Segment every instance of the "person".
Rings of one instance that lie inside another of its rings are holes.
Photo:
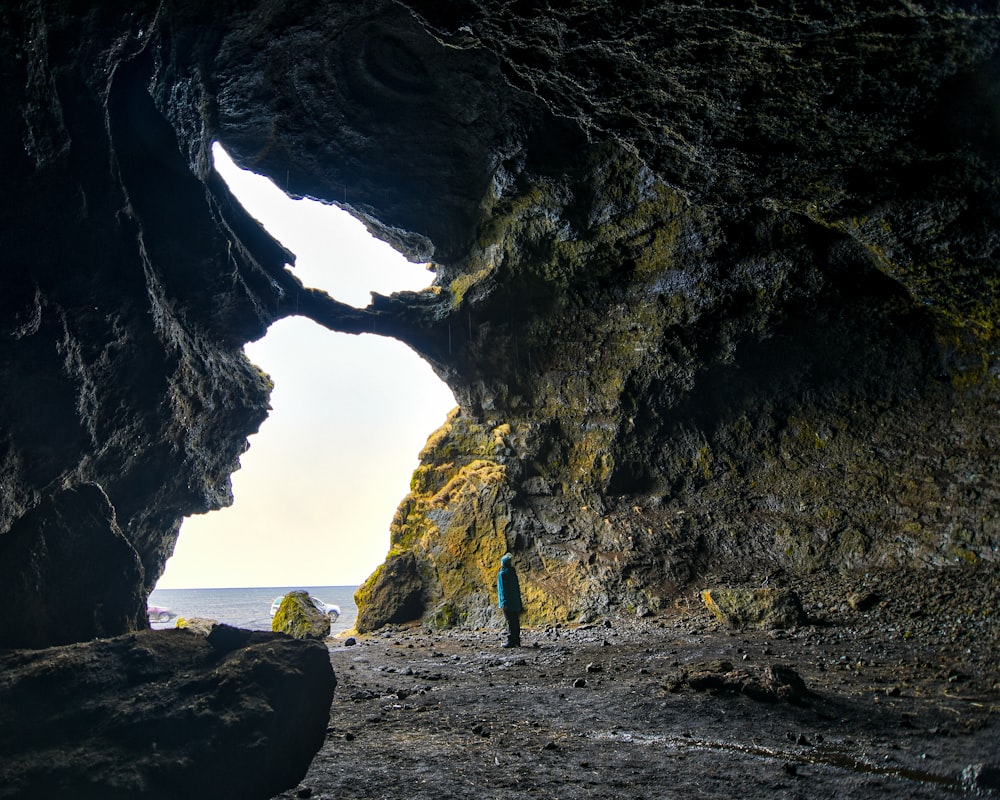
[[[522,602],[518,577],[513,564],[513,556],[507,552],[501,559],[501,567],[498,574],[497,584],[499,608],[503,611],[508,631],[507,642],[502,646],[506,648],[520,647],[520,616],[522,612]]]

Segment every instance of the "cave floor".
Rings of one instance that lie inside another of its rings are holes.
[[[331,659],[339,679],[327,739],[300,786],[277,797],[350,798],[675,798],[934,798],[1000,791],[1000,668],[995,623],[996,581],[990,581],[990,592],[978,592],[986,612],[951,618],[952,629],[919,613],[919,601],[902,593],[863,614],[844,608],[823,614],[814,624],[787,631],[732,631],[721,628],[692,596],[667,613],[647,619],[525,630],[520,650],[501,649],[499,631],[436,632],[420,627],[398,628],[359,638],[353,647],[330,639]],[[785,665],[800,676],[811,693],[794,701],[762,702],[730,688],[696,691],[678,677],[697,670],[726,669],[721,660],[752,676],[772,665]]]

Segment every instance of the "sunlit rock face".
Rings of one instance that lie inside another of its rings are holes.
[[[393,525],[393,553],[359,594],[361,628],[420,616],[446,624],[486,620],[498,555],[514,552],[530,614],[537,619],[581,619],[608,612],[657,610],[705,572],[740,574],[993,562],[998,540],[997,392],[998,22],[982,5],[785,3],[717,9],[672,3],[568,3],[545,12],[501,2],[370,2],[357,3],[136,3],[124,14],[97,3],[86,13],[39,1],[0,10],[5,159],[0,418],[0,532],[82,483],[99,485],[148,590],[161,572],[182,516],[230,503],[228,476],[265,413],[269,383],[240,352],[276,318],[300,313],[336,330],[395,335],[423,355],[454,390],[461,409],[430,441]],[[438,265],[433,291],[383,298],[361,312],[301,286],[282,266],[290,257],[239,210],[208,164],[216,138],[245,166],[267,174],[288,191],[344,205],[412,257]],[[143,623],[126,613],[123,630]]]

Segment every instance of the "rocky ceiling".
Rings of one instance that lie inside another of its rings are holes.
[[[0,6],[0,146],[4,155],[0,293],[0,593],[6,609],[30,599],[35,619],[0,621],[2,643],[42,647],[143,628],[145,595],[161,573],[183,517],[231,503],[229,475],[266,412],[270,382],[240,350],[283,316],[304,315],[334,330],[399,337],[427,359],[454,391],[461,407],[430,440],[392,527],[392,553],[359,594],[361,628],[420,617],[443,624],[484,622],[499,554],[515,552],[533,619],[572,619],[660,608],[694,580],[712,572],[742,575],[996,563],[1000,498],[997,335],[1000,156],[1000,21],[995,3],[642,3],[458,0],[65,2],[25,0]],[[300,285],[284,266],[293,259],[241,210],[210,166],[210,145],[218,139],[244,167],[269,175],[288,192],[343,205],[410,257],[437,265],[433,290],[377,299],[362,312]],[[59,610],[66,597],[93,612],[71,622]]]

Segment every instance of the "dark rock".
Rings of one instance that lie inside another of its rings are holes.
[[[38,651],[10,651],[0,658],[0,798],[63,796],[89,800],[140,797],[170,799],[238,796],[263,800],[297,784],[324,740],[335,683],[326,647],[319,643],[300,642],[277,634],[257,633],[243,644],[227,631],[211,642],[203,635],[183,630],[152,631]]]
[[[978,796],[1000,796],[1000,765],[994,764],[977,763],[969,765],[963,770],[961,775],[962,785],[965,790]]]
[[[741,684],[739,691],[754,701],[770,703],[778,702],[779,698],[777,692],[772,688],[766,686],[758,680],[748,680]]]
[[[146,628],[145,596],[141,589],[143,570],[137,553],[118,526],[114,510],[102,489],[93,483],[58,492],[19,519],[0,539],[0,624],[0,647],[41,647],[78,642]]]
[[[272,636],[266,632],[248,630],[234,627],[227,624],[212,623],[206,635],[208,641],[211,646],[222,653],[226,653],[236,649],[272,640]]]
[[[725,677],[718,673],[712,672],[700,671],[691,673],[688,677],[687,681],[689,686],[696,691],[716,691],[724,689],[727,684]]]
[[[480,626],[497,620],[490,587],[496,557],[515,549],[531,624],[660,611],[695,582],[761,565],[789,576],[964,566],[989,572],[1000,538],[995,499],[1000,488],[997,343],[998,317],[1000,20],[982,4],[828,4],[774,3],[765,15],[713,4],[588,2],[548,15],[515,3],[414,0],[300,4],[292,14],[274,2],[131,4],[126,15],[106,3],[40,1],[0,5],[3,272],[0,276],[0,591],[37,600],[42,625],[14,621],[6,641],[39,646],[142,628],[142,599],[162,573],[183,517],[231,504],[230,474],[267,413],[270,383],[241,348],[284,316],[302,315],[336,331],[394,336],[425,358],[454,391],[459,408],[429,441],[393,523],[389,558],[358,593],[360,631],[428,616],[428,623]],[[360,311],[302,285],[285,266],[293,258],[241,209],[208,164],[215,139],[291,192],[344,205],[408,255],[435,263],[434,288],[379,298]],[[54,617],[71,585],[82,613]],[[80,526],[66,525],[69,505],[80,511]],[[941,602],[924,604],[930,625]]]
[[[853,593],[848,596],[847,602],[851,609],[860,613],[865,612],[873,608],[880,602],[882,598],[877,592],[868,591],[860,593]]]
[[[782,701],[800,705],[813,695],[799,675],[792,668],[782,665],[768,666],[759,676],[746,669],[734,669],[732,663],[725,661],[709,661],[690,665],[681,672],[668,677],[663,688],[669,692],[678,692],[686,686],[696,691],[706,691],[714,693],[741,693],[754,701],[770,703]]]
[[[764,673],[765,684],[772,688],[781,700],[795,704],[802,704],[809,698],[814,696],[798,673],[788,666],[775,664],[767,667]]]

